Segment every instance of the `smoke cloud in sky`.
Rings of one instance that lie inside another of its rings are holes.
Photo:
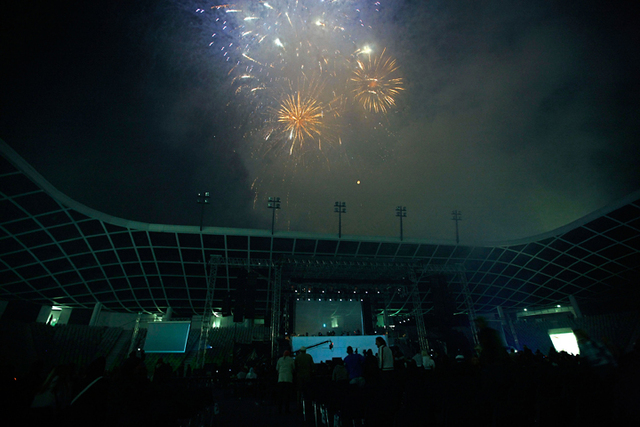
[[[451,210],[462,210],[461,243],[513,240],[558,228],[638,189],[640,183],[638,118],[639,100],[638,16],[622,2],[562,2],[530,1],[454,2],[382,1],[363,28],[345,27],[360,39],[367,35],[374,49],[386,48],[396,60],[405,85],[395,107],[384,116],[348,112],[342,118],[341,145],[304,158],[264,153],[262,135],[254,127],[261,115],[235,94],[229,78],[230,66],[209,47],[207,14],[214,2],[174,1],[76,5],[74,9],[37,1],[27,9],[22,5],[2,5],[4,70],[0,136],[57,188],[85,205],[115,216],[145,222],[196,225],[200,219],[195,193],[210,190],[214,200],[204,219],[208,226],[270,229],[271,216],[264,201],[267,196],[281,196],[284,206],[278,213],[278,230],[337,233],[336,200],[348,203],[342,222],[344,235],[397,236],[396,206],[406,206],[405,237],[455,242]],[[375,2],[346,1],[370,12]]]

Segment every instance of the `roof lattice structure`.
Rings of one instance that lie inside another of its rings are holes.
[[[392,288],[399,284],[410,270],[416,271],[422,290],[421,300],[429,302],[429,283],[434,275],[445,275],[459,309],[465,310],[458,272],[463,270],[475,312],[487,312],[501,305],[506,311],[568,304],[570,294],[580,302],[604,300],[621,290],[636,289],[640,275],[640,191],[560,229],[519,241],[472,246],[449,244],[419,240],[349,236],[280,232],[272,236],[269,230],[228,229],[208,227],[149,224],[113,217],[84,206],[59,192],[8,146],[0,140],[0,300],[22,299],[38,303],[90,309],[99,301],[107,310],[158,313],[170,307],[182,317],[202,313],[207,293],[207,262],[214,255],[224,261],[217,271],[213,308],[221,306],[224,295],[237,289],[241,270],[250,267],[258,272],[256,296],[258,317],[264,314],[270,268],[281,265],[285,289],[300,288],[365,292]]]

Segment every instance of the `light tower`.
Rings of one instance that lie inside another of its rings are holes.
[[[272,236],[274,234],[275,220],[275,214],[276,210],[281,209],[281,205],[280,198],[278,197],[269,197],[268,200],[268,208],[273,210],[272,211],[272,225],[271,232]]]
[[[346,202],[342,202],[336,201],[334,205],[334,213],[338,213],[339,219],[339,238],[341,238],[341,215],[346,212]]]
[[[452,213],[452,220],[456,221],[455,222],[456,228],[456,244],[459,244],[459,235],[458,222],[462,220],[461,215],[461,211],[455,210],[453,210]]]
[[[210,194],[209,192],[203,192],[197,194],[197,203],[202,205],[201,211],[200,226],[200,230],[201,232],[203,227],[203,223],[204,209],[205,205],[209,204]]]
[[[400,240],[403,241],[403,218],[407,216],[406,207],[402,206],[397,206],[396,209],[396,216],[400,218]]]

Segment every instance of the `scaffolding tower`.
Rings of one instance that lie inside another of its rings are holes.
[[[214,255],[210,257],[209,266],[209,276],[207,282],[207,290],[202,318],[196,361],[196,367],[203,368],[206,361],[206,353],[208,342],[209,333],[212,325],[213,309],[213,301],[218,267],[221,263],[222,259],[220,256]]]
[[[424,320],[424,315],[422,307],[422,299],[421,301],[418,285],[418,280],[414,269],[409,269],[409,277],[412,289],[411,290],[414,314],[413,315],[415,319],[418,338],[418,341],[420,352],[429,350],[429,344],[426,335],[426,330]]]
[[[272,300],[271,323],[271,356],[272,360],[276,360],[278,349],[277,343],[280,333],[280,328],[282,320],[281,317],[281,289],[282,267],[278,265],[273,268],[274,274],[274,280],[272,286],[272,294],[273,292]]]

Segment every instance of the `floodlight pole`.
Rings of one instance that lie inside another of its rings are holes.
[[[200,231],[202,231],[203,226],[204,208],[206,204],[209,204],[210,194],[210,192],[201,192],[203,193],[198,193],[197,198],[197,203],[202,205],[201,211],[200,226]]]
[[[281,209],[281,205],[280,198],[278,197],[269,197],[268,200],[268,204],[267,208],[272,209],[272,223],[271,232],[272,236],[274,234],[275,220],[275,214],[276,210]]]
[[[334,213],[338,213],[339,219],[339,238],[341,238],[341,215],[346,212],[346,202],[342,202],[336,201],[334,205]]]
[[[452,220],[456,221],[455,222],[456,228],[456,244],[459,244],[459,235],[458,222],[462,220],[461,215],[461,211],[455,210],[453,210],[452,213]]]
[[[400,218],[400,240],[403,241],[403,221],[402,219],[407,215],[406,211],[406,207],[402,206],[397,206],[396,209],[396,216]]]

